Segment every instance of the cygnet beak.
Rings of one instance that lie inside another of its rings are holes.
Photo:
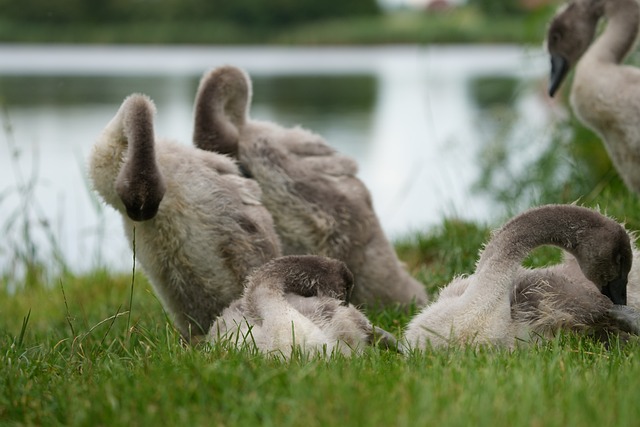
[[[626,275],[624,276],[620,276],[602,287],[601,293],[609,298],[614,304],[619,305],[627,305],[627,279]]]
[[[126,207],[127,214],[131,220],[138,222],[146,221],[151,219],[155,217],[158,211],[159,204],[152,204],[149,206],[142,206],[135,208]]]
[[[569,62],[563,57],[557,54],[551,54],[551,70],[549,83],[548,90],[549,96],[553,97],[556,92],[559,88],[567,74],[569,70]]]

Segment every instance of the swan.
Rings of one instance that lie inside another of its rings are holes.
[[[372,325],[362,312],[349,303],[354,283],[353,275],[343,262],[325,257],[310,255],[293,256],[276,258],[257,269],[246,279],[244,295],[225,309],[212,326],[208,336],[210,344],[231,343],[240,347],[256,348],[266,354],[287,358],[298,349],[307,354],[329,354],[340,353],[348,356],[379,340],[387,347],[398,348],[395,338],[387,332]]]
[[[135,247],[136,256],[166,310],[170,313],[177,328],[185,338],[206,334],[211,324],[224,308],[241,295],[243,280],[250,271],[282,253],[270,214],[260,202],[260,187],[253,181],[242,177],[235,162],[226,156],[200,150],[194,147],[167,140],[155,140],[153,122],[156,109],[151,99],[141,94],[133,94],[126,98],[93,146],[89,159],[89,174],[93,187],[105,202],[121,214],[128,241]]]
[[[637,37],[640,20],[640,8],[636,0],[574,0],[561,9],[549,25],[546,44],[551,57],[551,75],[549,85],[549,96],[554,95],[571,69],[576,67],[570,95],[570,102],[576,115],[582,123],[595,132],[603,140],[614,165],[627,186],[636,193],[640,193],[640,129],[637,124],[640,113],[640,69],[621,64],[633,47]],[[592,44],[598,24],[603,18],[607,19],[606,28]]]
[[[423,306],[428,299],[424,286],[410,276],[400,263],[392,246],[384,234],[373,208],[370,194],[364,183],[356,177],[357,165],[354,160],[338,153],[326,143],[322,137],[300,127],[284,128],[274,123],[250,119],[248,112],[252,90],[250,77],[237,67],[224,66],[206,73],[200,81],[194,107],[195,118],[193,140],[196,147],[230,155],[238,159],[245,172],[259,183],[263,193],[263,202],[273,217],[285,254],[310,254],[326,256],[344,261],[356,278],[352,301],[357,304],[386,306],[399,304],[405,306],[413,302]]]
[[[627,332],[638,333],[635,319],[625,315],[628,308],[613,306],[626,304],[626,287],[633,256],[629,236],[620,224],[590,209],[571,205],[548,205],[528,210],[512,219],[494,233],[481,254],[474,273],[467,277],[457,277],[440,292],[438,299],[415,316],[407,326],[405,338],[411,348],[423,348],[428,345],[436,347],[466,343],[513,347],[518,339],[527,339],[549,327],[580,328],[584,322],[596,328],[611,322]],[[530,251],[541,245],[556,245],[576,257],[573,262],[570,258],[562,265],[543,269],[527,270],[520,265]],[[562,316],[568,313],[578,313],[572,321]]]

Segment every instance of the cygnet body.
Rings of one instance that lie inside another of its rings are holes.
[[[94,187],[105,202],[121,213],[125,232],[139,262],[150,279],[155,291],[183,336],[203,335],[223,309],[242,294],[242,284],[249,271],[280,255],[280,247],[270,214],[260,202],[260,187],[253,181],[242,177],[235,162],[226,156],[170,141],[155,139],[153,127],[155,108],[152,101],[144,95],[134,94],[125,99],[116,115],[106,127],[93,147],[89,161],[89,174]]]
[[[227,342],[242,347],[256,348],[263,353],[289,358],[293,351],[299,350],[307,354],[327,354],[339,353],[347,355],[357,352],[379,339],[388,347],[397,347],[395,339],[388,333],[371,325],[368,319],[348,301],[354,284],[353,276],[343,262],[319,256],[285,256],[271,261],[255,271],[247,279],[243,296],[224,311],[211,328],[208,339],[213,343]]]
[[[418,348],[465,344],[484,344],[513,347],[518,339],[528,340],[532,334],[544,332],[549,328],[581,329],[584,321],[594,328],[610,321],[624,330],[634,332],[638,329],[629,318],[616,321],[619,305],[626,304],[626,286],[632,258],[629,236],[620,224],[592,210],[570,205],[549,205],[529,210],[513,218],[494,234],[482,252],[475,273],[467,277],[457,277],[442,290],[437,300],[414,317],[406,329],[406,339],[410,347]],[[569,264],[559,267],[529,270],[522,267],[521,263],[530,251],[541,245],[555,245],[572,254],[577,261],[581,275],[576,275]],[[572,323],[561,315],[568,310],[579,313]],[[550,310],[544,310],[549,302],[552,306]]]
[[[207,73],[201,80],[195,104],[194,144],[201,148],[234,156],[248,175],[259,183],[263,192],[263,202],[272,215],[283,246],[283,254],[310,254],[326,256],[344,261],[353,273],[356,281],[353,293],[353,302],[357,304],[388,306],[398,304],[406,306],[413,302],[423,305],[428,299],[423,285],[409,275],[398,259],[393,247],[385,236],[373,208],[370,193],[364,184],[356,177],[357,165],[352,159],[338,153],[326,143],[322,137],[302,128],[285,128],[274,123],[250,119],[248,112],[251,97],[251,81],[244,71],[227,65]]]

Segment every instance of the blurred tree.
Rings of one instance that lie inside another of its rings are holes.
[[[238,0],[231,1],[225,0],[58,0],[54,1],[46,0],[0,0],[0,18],[20,22],[57,23],[161,21],[199,21],[208,20],[227,21],[247,26],[273,27],[329,18],[356,15],[371,15],[379,12],[376,0]]]
[[[522,0],[468,0],[466,4],[477,7],[481,11],[489,16],[494,15],[519,15],[525,13],[525,9],[522,5]]]
[[[309,0],[236,0],[232,2],[224,0],[214,0],[212,1],[201,1],[209,5],[207,14],[209,18],[222,18],[241,25],[267,27],[286,25],[330,18],[354,15],[368,15],[377,14],[379,10],[375,0],[327,0],[323,1]]]
[[[0,0],[0,18],[22,22],[40,22],[59,23],[80,22],[89,18],[93,3],[85,0],[59,0],[52,2],[41,0],[23,0],[19,1],[9,0]]]

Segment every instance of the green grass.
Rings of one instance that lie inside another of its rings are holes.
[[[232,348],[183,345],[143,275],[112,275],[105,271],[98,271],[78,278],[68,273],[52,284],[20,289],[13,294],[3,293],[0,302],[0,424],[37,425],[327,425],[447,425],[542,425],[547,426],[634,425],[640,415],[636,380],[640,375],[640,344],[634,341],[607,349],[586,338],[564,335],[539,347],[512,351],[468,348],[418,352],[405,356],[370,348],[363,355],[349,359],[340,356],[324,359],[297,356],[287,362]],[[456,274],[472,272],[478,251],[490,232],[487,227],[449,219],[440,226],[397,242],[398,252],[413,273],[426,283],[432,293]],[[399,334],[411,315],[390,309],[368,313],[375,323]],[[530,265],[542,265],[557,258],[553,251],[537,251],[529,260]],[[623,208],[617,192],[614,198],[601,197],[598,201],[616,211]],[[130,327],[127,322],[131,289],[133,293]]]
[[[98,272],[88,277],[62,279],[63,287],[25,291],[1,298],[0,423],[32,425],[375,425],[634,425],[640,412],[637,405],[636,382],[640,369],[636,360],[640,348],[636,343],[607,349],[585,339],[563,336],[538,348],[518,350],[514,352],[465,348],[457,350],[420,352],[406,357],[375,349],[352,359],[337,357],[327,360],[299,357],[285,362],[227,348],[193,347],[183,346],[142,276],[136,277],[132,328],[126,329],[126,315],[121,315],[129,299],[130,278]],[[23,319],[31,312],[23,334]]]

